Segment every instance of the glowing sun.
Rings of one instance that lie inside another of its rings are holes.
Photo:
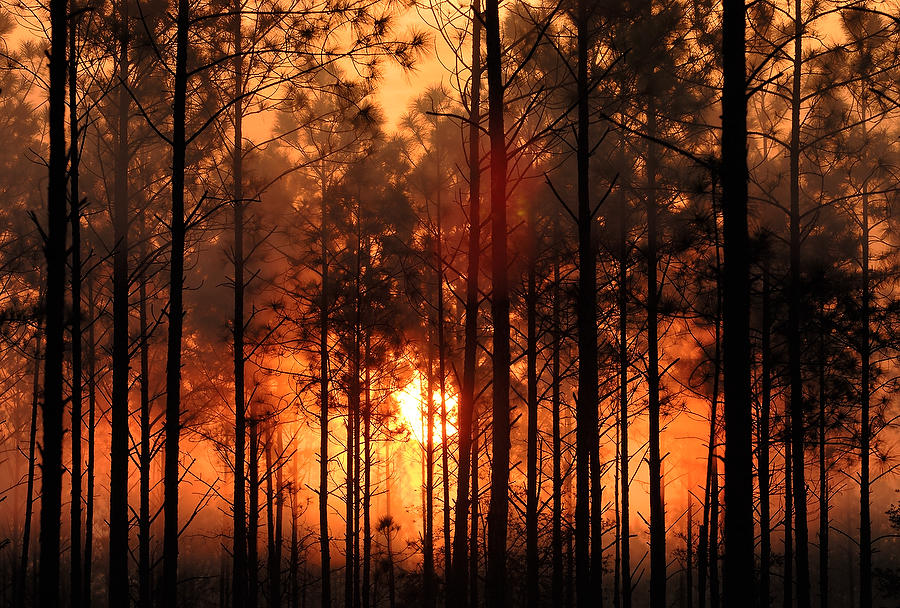
[[[393,394],[404,424],[410,431],[417,441],[424,444],[426,440],[426,392],[421,374],[415,373],[411,381],[400,390]],[[436,446],[442,441],[441,406],[440,394],[436,390],[432,393],[433,431],[433,439]],[[445,403],[447,414],[447,437],[454,435],[457,431],[456,425],[457,417],[458,396],[454,394],[446,394]]]

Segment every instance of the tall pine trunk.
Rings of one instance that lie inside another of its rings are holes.
[[[72,608],[79,608],[82,600],[81,548],[82,430],[82,329],[81,306],[82,263],[81,254],[81,200],[79,190],[79,126],[77,96],[77,29],[74,3],[70,0],[71,26],[69,41],[69,83],[70,169],[69,173],[70,189],[70,226],[72,242],[71,273],[71,356],[72,374],[70,404],[71,412],[71,490],[70,515],[70,595]]]
[[[528,205],[528,263],[526,293],[526,349],[527,387],[526,391],[527,421],[526,490],[526,608],[537,608],[539,602],[538,543],[538,407],[537,334],[537,280],[536,276],[537,254],[537,238],[536,216],[534,205]]]
[[[716,445],[721,369],[721,341],[723,281],[720,238],[715,193],[716,177],[714,174],[711,200],[713,215],[714,242],[716,261],[716,304],[714,316],[714,344],[712,389],[707,450],[707,458],[704,489],[703,513],[698,544],[699,563],[698,568],[699,608],[704,608],[706,604],[708,582],[713,583],[709,576],[711,563],[710,562],[710,527],[713,496],[711,486],[716,464]],[[715,598],[710,594],[713,605],[715,605]]]
[[[434,550],[433,545],[434,493],[434,397],[433,358],[431,350],[430,335],[426,344],[427,354],[427,372],[425,398],[425,422],[424,483],[423,544],[423,568],[424,608],[433,608],[435,604]]]
[[[247,607],[252,608],[257,608],[259,600],[259,586],[258,573],[259,565],[258,548],[259,526],[259,493],[260,489],[259,470],[259,450],[260,446],[259,433],[259,416],[251,405],[249,436],[250,448],[250,456],[248,464],[248,490],[249,494],[248,515],[248,528],[247,551],[248,556],[247,573],[248,584],[247,597]]]
[[[93,596],[92,592],[93,538],[95,463],[95,428],[96,406],[96,366],[95,355],[96,351],[93,292],[93,280],[88,284],[87,303],[87,316],[90,321],[88,325],[88,348],[86,360],[86,367],[88,398],[88,448],[86,471],[85,535],[84,544],[84,555],[82,573],[83,578],[82,587],[83,598],[82,603],[83,608],[90,608]]]
[[[176,24],[176,61],[174,79],[172,156],[172,210],[170,222],[171,238],[166,385],[164,503],[163,565],[162,600],[168,608],[177,608],[179,521],[178,511],[179,455],[181,399],[182,341],[184,309],[183,298],[185,235],[186,230],[184,210],[186,147],[185,126],[187,79],[188,31],[190,20],[188,0],[178,0]]]
[[[794,513],[797,608],[810,608],[809,558],[808,553],[808,529],[805,472],[805,440],[802,365],[802,340],[800,324],[802,298],[801,287],[800,253],[801,243],[800,180],[800,134],[802,46],[803,35],[802,10],[801,0],[794,0],[794,43],[792,63],[791,131],[789,152],[790,202],[789,218],[790,276],[788,283],[789,310],[788,321],[789,376],[790,382],[790,410],[793,468]]]
[[[561,256],[558,254],[554,262],[553,277],[552,332],[553,339],[551,357],[552,375],[551,400],[552,405],[553,495],[552,530],[552,590],[551,594],[553,605],[559,608],[563,606],[564,579],[563,558],[563,492],[562,459],[561,408],[561,359],[562,333],[560,317],[560,268]]]
[[[448,605],[452,608],[466,608],[467,603],[468,583],[467,519],[470,505],[469,493],[473,435],[473,416],[475,396],[475,375],[477,359],[477,331],[479,295],[480,235],[481,230],[480,193],[481,170],[480,163],[480,132],[479,127],[481,99],[481,17],[479,13],[480,0],[474,0],[472,7],[472,79],[470,92],[468,170],[469,183],[468,238],[465,313],[463,379],[460,393],[458,411],[458,467],[454,521],[453,554],[451,564],[452,577],[447,592]]]
[[[441,438],[442,501],[443,527],[444,579],[448,584],[452,563],[450,512],[450,487],[449,454],[447,423],[446,376],[446,346],[444,308],[444,278],[443,237],[440,171],[437,176],[435,261],[437,269],[437,306],[436,311],[438,351],[438,384],[440,404]]]
[[[823,328],[819,337],[818,381],[819,386],[818,431],[819,439],[818,462],[819,468],[819,608],[828,608],[829,599],[828,595],[829,585],[828,571],[829,567],[829,496],[828,471],[826,449],[827,445],[826,420],[826,403],[825,340]],[[824,323],[824,310],[821,310],[822,318]]]
[[[365,338],[365,401],[363,413],[363,455],[364,465],[362,500],[363,522],[362,590],[361,600],[362,608],[371,608],[371,548],[372,544],[371,527],[371,500],[372,496],[371,483],[372,453],[372,436],[371,419],[372,415],[370,359],[370,333],[367,331]]]
[[[319,330],[319,348],[320,368],[319,372],[320,424],[319,480],[318,496],[319,518],[319,534],[321,561],[321,608],[331,608],[330,541],[328,531],[328,482],[329,400],[328,396],[329,370],[328,364],[329,356],[328,336],[329,330],[328,267],[327,228],[327,194],[324,175],[320,175],[321,181],[321,224],[320,228],[321,282]]]
[[[21,606],[26,604],[26,591],[29,556],[31,545],[31,534],[34,500],[34,488],[36,461],[37,426],[38,410],[40,402],[40,380],[42,330],[44,318],[41,314],[38,319],[34,337],[34,363],[32,371],[32,396],[28,454],[28,466],[26,478],[26,496],[22,538],[22,543],[16,583],[13,596],[14,604]]]
[[[63,359],[64,351],[67,195],[66,190],[66,146],[65,133],[67,22],[67,0],[49,0],[51,39],[49,66],[49,142],[47,226],[44,248],[47,269],[45,307],[46,333],[46,347],[44,365],[44,387],[42,408],[43,440],[41,445],[42,463],[42,481],[40,520],[39,607],[54,608],[59,604],[60,579],[60,550],[63,420],[64,403],[63,394]]]
[[[714,453],[713,471],[711,481],[711,506],[709,535],[710,563],[710,608],[719,608],[721,598],[719,580],[719,517],[720,493],[718,465],[718,456]]]
[[[793,606],[794,589],[793,560],[794,549],[793,538],[793,481],[791,445],[791,434],[788,427],[784,443],[784,461],[785,475],[784,489],[785,493],[784,520],[784,557],[783,580],[783,608],[789,608]]]
[[[630,471],[629,463],[630,453],[628,432],[629,420],[628,387],[628,368],[629,364],[628,345],[628,241],[628,232],[626,216],[628,203],[624,189],[621,193],[620,226],[618,258],[618,299],[619,395],[619,444],[621,500],[619,538],[620,548],[621,604],[622,608],[631,608],[632,598],[631,562],[630,551]]]
[[[138,534],[139,547],[138,552],[139,604],[141,608],[152,608],[152,566],[150,550],[150,544],[152,517],[150,510],[151,469],[152,457],[151,436],[152,432],[150,412],[149,340],[147,322],[147,297],[145,267],[143,261],[147,259],[147,238],[144,212],[140,214],[141,256],[142,263],[138,277],[139,287],[139,340],[140,374],[140,447],[139,462],[140,486]]]
[[[473,425],[471,485],[471,515],[469,545],[469,579],[468,583],[469,593],[469,606],[473,608],[478,607],[480,594],[479,583],[480,563],[479,559],[480,553],[479,538],[480,496],[480,485],[478,461],[480,445],[480,427],[478,413],[476,409],[473,419]]]
[[[578,384],[576,418],[576,490],[575,523],[576,597],[578,608],[585,608],[601,601],[602,569],[592,572],[602,561],[602,547],[598,542],[602,525],[594,505],[600,498],[598,446],[598,399],[596,281],[595,254],[592,233],[593,214],[590,205],[589,165],[590,161],[588,57],[589,50],[588,15],[591,4],[586,0],[579,0],[576,7],[577,49],[577,138],[576,149],[577,171],[577,215],[579,276],[577,302],[578,370]],[[591,492],[591,481],[596,484]]]
[[[750,379],[750,308],[748,210],[746,51],[745,47],[746,7],[743,0],[724,0],[722,43],[723,65],[722,128],[723,244],[725,265],[723,299],[723,320],[724,344],[723,353],[725,440],[725,565],[724,574],[725,602],[728,606],[742,605],[754,596],[754,543],[751,392]]]
[[[870,485],[871,427],[870,421],[871,379],[871,366],[872,350],[870,333],[871,311],[870,270],[870,242],[869,195],[864,184],[862,195],[861,250],[861,280],[862,284],[859,353],[861,366],[860,381],[860,482],[859,509],[860,532],[859,543],[859,561],[860,575],[859,598],[860,608],[872,608],[872,538],[870,504]],[[863,128],[865,129],[865,118],[866,108],[863,104]]]
[[[771,315],[769,265],[765,261],[762,271],[762,316],[761,339],[761,401],[758,425],[757,463],[760,509],[760,608],[768,608],[770,604],[771,588],[770,576],[771,562],[770,463],[770,422],[771,400]]]
[[[247,536],[245,479],[246,459],[246,411],[244,338],[245,322],[244,308],[245,270],[244,247],[243,140],[243,69],[242,4],[241,0],[235,0],[232,31],[234,51],[234,135],[232,155],[232,191],[234,211],[233,240],[234,287],[233,320],[233,349],[235,428],[234,432],[235,444],[233,506],[232,608],[243,608],[246,602],[247,588]]]
[[[507,254],[507,147],[504,126],[504,87],[502,69],[501,33],[498,0],[487,0],[485,13],[486,65],[488,80],[491,179],[492,291],[491,305],[492,337],[492,396],[491,489],[487,524],[488,530],[486,600],[488,608],[502,608],[506,605],[507,593],[506,556],[507,552],[510,433],[509,393],[510,387],[510,335]]]
[[[129,418],[129,370],[130,364],[129,341],[128,210],[128,181],[129,147],[128,120],[130,108],[130,98],[128,88],[129,66],[128,46],[129,42],[127,0],[120,0],[118,8],[119,16],[118,105],[114,190],[114,223],[115,246],[113,257],[113,376],[111,411],[109,553],[108,597],[110,605],[127,607],[129,600],[128,577],[128,535],[129,515],[128,510]]]
[[[660,288],[657,277],[658,255],[657,247],[658,215],[656,195],[656,180],[657,162],[655,146],[650,142],[647,152],[647,195],[646,203],[647,225],[647,302],[649,449],[648,457],[650,484],[650,608],[664,608],[666,604],[666,591],[667,569],[665,511],[663,495],[662,461],[660,450],[661,429],[660,422],[660,389],[658,323],[658,298]],[[653,135],[656,131],[656,111],[651,100],[648,112],[648,131]]]

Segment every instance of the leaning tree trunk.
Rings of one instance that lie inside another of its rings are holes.
[[[492,341],[492,395],[491,492],[487,522],[488,530],[486,598],[488,608],[502,608],[506,605],[507,589],[506,561],[508,524],[508,495],[510,444],[510,422],[509,401],[510,379],[510,349],[509,294],[507,270],[507,149],[504,125],[504,84],[502,80],[502,60],[501,33],[498,0],[487,0],[485,13],[486,59],[489,93],[489,126],[491,170],[492,283],[491,316],[493,330]]]
[[[471,456],[474,429],[472,425],[475,396],[475,376],[477,356],[478,289],[479,279],[481,215],[480,208],[480,183],[481,179],[479,122],[481,99],[481,18],[479,14],[479,2],[475,1],[472,7],[472,79],[469,115],[469,214],[465,311],[463,379],[460,393],[458,411],[458,469],[454,523],[453,553],[451,564],[452,579],[448,589],[448,605],[452,608],[466,608],[468,584],[467,518],[470,504],[469,495]]]
[[[22,545],[16,583],[13,596],[14,604],[18,606],[26,605],[26,590],[29,555],[31,544],[31,529],[34,500],[34,488],[36,461],[37,418],[40,399],[40,376],[42,331],[44,318],[40,315],[34,335],[35,344],[34,351],[34,364],[32,372],[32,397],[28,455],[28,467],[26,479],[26,498],[22,537]]]
[[[65,96],[66,89],[67,0],[49,0],[51,38],[49,69],[49,155],[47,212],[48,218],[44,249],[47,269],[45,307],[46,331],[46,346],[44,366],[44,390],[42,408],[43,435],[42,448],[42,481],[40,523],[39,604],[40,608],[55,608],[59,603],[60,571],[60,550],[63,420],[63,368],[65,312],[66,234],[67,204],[66,187]]]
[[[747,102],[745,42],[746,7],[743,0],[724,0],[722,48],[724,81],[722,103],[722,131],[723,239],[725,270],[723,291],[725,459],[725,553],[724,585],[726,606],[739,606],[754,596],[754,545],[751,389],[750,383],[749,274],[747,135]]]

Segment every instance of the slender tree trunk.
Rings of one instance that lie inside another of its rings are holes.
[[[826,434],[826,387],[824,335],[819,336],[819,409],[818,413],[819,449],[819,546],[819,608],[828,608],[829,599],[828,595],[829,585],[829,497],[828,472],[826,454],[827,439]],[[824,323],[824,311],[820,311],[822,315]]]
[[[558,255],[554,263],[553,276],[552,331],[553,338],[552,351],[552,381],[551,398],[552,406],[553,464],[552,565],[552,604],[558,608],[563,606],[564,579],[563,560],[563,533],[562,526],[563,504],[561,411],[561,350],[562,334],[560,319],[560,259]]]
[[[274,433],[273,429],[269,427],[265,441],[264,449],[265,467],[265,473],[266,533],[266,542],[267,546],[266,557],[266,576],[268,600],[267,606],[276,601],[273,592],[276,586],[276,580],[278,568],[275,562],[275,494],[274,481],[275,473],[272,454],[273,449]]]
[[[613,562],[613,608],[621,608],[621,538],[620,534],[621,526],[620,493],[620,453],[619,424],[616,420],[615,429],[614,442],[615,448],[613,466],[613,493],[614,520],[613,522],[615,533],[613,544],[614,551]]]
[[[870,249],[869,196],[865,185],[862,192],[861,259],[861,279],[862,283],[860,327],[861,331],[859,349],[861,369],[860,380],[860,489],[859,507],[860,511],[859,563],[860,573],[859,600],[860,608],[872,608],[872,546],[870,485],[871,427],[870,421],[871,381],[871,368],[872,348],[870,334],[871,313],[870,268]],[[863,128],[865,129],[866,106],[863,102]]]
[[[660,449],[660,395],[658,321],[658,296],[660,288],[657,276],[658,257],[657,246],[657,222],[656,177],[657,163],[655,146],[648,143],[647,158],[647,286],[648,375],[649,449],[648,453],[650,492],[650,608],[664,608],[666,604],[666,587],[667,573],[665,509],[663,493],[662,463]],[[648,132],[656,133],[656,112],[652,100],[648,112]]]
[[[438,384],[440,395],[441,444],[442,494],[444,573],[445,583],[449,583],[452,564],[450,509],[449,453],[447,427],[446,382],[446,344],[444,310],[445,306],[443,289],[444,281],[443,236],[441,193],[442,183],[439,162],[438,164],[436,207],[436,240],[435,244],[437,275],[437,306],[438,372]]]
[[[480,485],[478,461],[480,445],[480,425],[477,411],[475,410],[473,418],[472,437],[471,488],[471,515],[469,545],[469,557],[470,561],[468,574],[469,604],[470,608],[478,608],[480,592],[479,587],[479,544],[478,540],[480,503]]]
[[[386,547],[389,566],[389,608],[395,608],[396,603],[395,596],[394,558],[391,543],[391,527],[389,526],[386,531]]]
[[[29,434],[28,463],[25,509],[22,538],[22,544],[16,586],[14,594],[14,604],[23,607],[26,603],[26,586],[31,540],[31,527],[33,514],[37,427],[38,409],[40,401],[40,378],[42,329],[44,320],[42,314],[38,319],[37,325],[34,335],[35,344],[34,351],[34,364],[32,372],[33,383],[32,390],[31,418]]]
[[[246,464],[246,412],[244,334],[245,326],[244,312],[245,270],[244,248],[243,139],[243,71],[242,0],[235,0],[233,9],[235,13],[233,20],[234,70],[234,135],[232,155],[232,168],[234,217],[233,236],[234,292],[233,345],[235,423],[235,450],[233,504],[232,608],[241,608],[245,605],[247,592],[247,538],[245,474]]]
[[[717,605],[717,599],[713,589],[718,587],[717,574],[713,573],[716,566],[716,558],[711,559],[711,552],[715,550],[710,541],[711,536],[717,539],[717,534],[710,534],[713,527],[713,519],[717,517],[717,508],[715,504],[717,488],[717,458],[716,451],[720,364],[720,317],[717,310],[715,321],[715,350],[713,364],[713,388],[710,415],[710,428],[708,442],[707,467],[704,494],[704,507],[698,550],[700,559],[698,580],[699,592],[699,608],[705,607],[707,582],[710,584],[710,598],[712,607]],[[721,291],[718,297],[721,303]]]
[[[117,149],[115,161],[114,206],[113,217],[115,241],[113,258],[113,378],[111,409],[109,550],[108,600],[110,605],[126,607],[129,603],[128,574],[128,523],[129,405],[129,274],[128,264],[129,244],[128,237],[129,219],[128,180],[129,146],[128,122],[130,103],[128,88],[129,68],[128,47],[129,43],[128,6],[126,0],[120,0],[118,7],[119,28],[118,86]]]
[[[577,202],[578,256],[579,277],[577,303],[578,367],[578,394],[576,414],[576,485],[575,530],[576,596],[578,608],[586,608],[601,602],[602,568],[592,573],[592,568],[602,564],[602,547],[598,542],[602,525],[593,504],[600,499],[599,468],[595,446],[598,442],[598,398],[596,284],[595,254],[592,233],[593,214],[590,205],[589,165],[590,161],[588,57],[589,50],[588,16],[590,3],[586,0],[579,0],[576,9],[577,47]],[[596,484],[591,493],[591,480]]]
[[[501,35],[498,0],[487,0],[485,13],[486,59],[489,93],[489,131],[491,149],[492,296],[491,300],[492,342],[492,396],[491,491],[488,516],[488,564],[486,582],[487,608],[503,608],[506,604],[507,592],[506,555],[507,551],[510,432],[509,394],[510,378],[510,337],[507,253],[507,147],[504,126],[504,84],[502,80],[502,58]]]
[[[299,522],[298,494],[299,474],[297,452],[291,457],[292,465],[292,475],[290,483],[291,535],[291,540],[289,560],[290,582],[290,595],[289,604],[291,608],[299,608],[300,603],[299,556],[298,530]]]
[[[363,554],[362,577],[362,608],[368,608],[372,605],[370,596],[371,578],[371,496],[372,440],[371,417],[372,412],[371,393],[371,382],[370,365],[371,361],[370,344],[370,333],[367,331],[365,338],[365,404],[363,414],[363,443],[364,473],[362,506],[363,514]]]
[[[358,534],[359,512],[358,504],[359,474],[360,405],[361,395],[360,379],[361,367],[360,361],[361,357],[361,242],[360,234],[361,224],[361,198],[357,195],[355,255],[355,288],[353,330],[351,360],[351,375],[349,383],[347,436],[346,525],[345,606],[356,608],[359,595],[358,582]]]
[[[630,453],[628,432],[629,420],[628,387],[629,380],[628,375],[629,358],[628,349],[628,251],[627,200],[624,190],[621,197],[618,272],[619,344],[619,444],[621,499],[619,536],[621,547],[621,608],[631,608],[632,600],[632,591],[630,545]]]
[[[471,456],[474,430],[472,425],[475,396],[475,374],[477,361],[479,281],[481,215],[480,208],[481,173],[480,160],[480,135],[479,124],[481,100],[481,29],[480,0],[475,0],[472,5],[472,78],[469,113],[469,211],[464,343],[463,379],[458,406],[458,467],[454,521],[453,554],[451,564],[452,579],[448,588],[448,605],[452,608],[466,608],[468,591],[467,518],[470,504],[469,495]]]
[[[74,3],[70,0],[72,19],[69,41],[69,60],[70,166],[69,176],[70,186],[70,227],[72,240],[71,283],[72,310],[71,315],[71,358],[72,370],[71,393],[71,487],[70,516],[70,594],[72,608],[80,608],[82,597],[81,550],[82,456],[82,337],[81,300],[82,267],[81,254],[81,202],[79,186],[79,126],[77,96],[77,29]]]
[[[321,195],[321,233],[320,237],[321,257],[320,331],[319,342],[320,372],[320,425],[319,480],[319,532],[321,559],[321,598],[322,608],[331,608],[330,543],[328,529],[328,466],[329,416],[328,397],[329,369],[328,365],[329,353],[328,341],[329,325],[327,219],[327,196],[325,184],[325,176],[321,175],[322,184]]]
[[[727,606],[739,606],[754,596],[754,543],[751,392],[750,379],[750,293],[747,189],[748,185],[747,156],[747,102],[745,42],[746,7],[743,0],[725,0],[723,6],[723,29],[722,44],[724,81],[722,103],[722,166],[721,175],[723,191],[724,260],[725,264],[723,325],[724,335],[725,487],[725,502],[728,506],[725,512],[725,601]]]
[[[788,426],[784,447],[785,453],[785,474],[784,540],[783,603],[784,608],[791,608],[793,604],[793,587],[794,583],[793,570],[793,487],[792,457],[791,450],[791,434]]]
[[[693,600],[694,595],[693,590],[693,562],[694,558],[693,549],[693,498],[689,495],[688,500],[687,533],[686,538],[686,559],[685,563],[686,573],[686,582],[687,608],[693,608],[694,603]]]
[[[247,568],[248,576],[247,607],[256,608],[259,602],[259,582],[258,577],[259,563],[258,548],[259,526],[259,493],[260,489],[259,470],[259,450],[260,446],[259,431],[259,419],[255,408],[251,406],[249,425],[250,458],[248,464],[248,489],[249,493],[248,516],[248,538],[247,542],[248,562]]]
[[[281,451],[280,440],[280,430],[273,419],[273,426],[266,443],[266,457],[267,523],[267,572],[269,600],[267,606],[274,608],[280,607],[281,601],[281,545],[282,523],[281,484],[281,466],[279,460]],[[275,453],[273,459],[273,449]]]
[[[183,297],[185,238],[186,229],[184,211],[185,168],[186,158],[185,114],[186,110],[188,33],[190,18],[188,0],[179,0],[176,22],[176,60],[174,80],[173,137],[172,216],[170,222],[171,240],[166,385],[164,505],[163,572],[163,603],[169,608],[177,608],[179,522],[178,511],[179,456],[181,396],[182,339],[184,314]]]
[[[711,201],[713,214],[713,232],[716,251],[716,307],[714,321],[715,340],[713,357],[712,398],[709,411],[709,436],[707,444],[706,467],[706,480],[703,492],[703,522],[700,528],[700,538],[698,549],[700,556],[700,571],[698,577],[698,585],[700,589],[700,608],[706,607],[706,585],[710,582],[710,602],[712,606],[718,606],[718,593],[712,590],[718,589],[718,574],[713,570],[713,576],[708,577],[710,570],[717,567],[716,558],[710,559],[710,525],[712,518],[717,517],[717,511],[712,513],[717,496],[713,494],[713,484],[718,485],[718,480],[712,479],[717,473],[716,453],[717,429],[719,413],[719,383],[722,373],[722,308],[723,290],[721,248],[716,203],[715,175],[713,181]],[[719,535],[712,535],[716,540]]]
[[[534,204],[528,207],[528,262],[526,293],[526,325],[527,411],[526,499],[526,607],[537,608],[539,601],[538,544],[538,425],[537,318],[537,280],[536,275],[537,253],[537,231]]]
[[[801,291],[800,250],[801,246],[800,179],[800,120],[802,52],[803,29],[801,0],[794,0],[794,41],[792,73],[791,130],[789,157],[790,187],[790,276],[788,284],[789,307],[788,336],[790,391],[790,411],[792,442],[792,458],[796,544],[795,551],[797,586],[797,608],[810,608],[807,505],[806,501],[804,417],[802,366],[802,341],[800,325],[802,295]]]
[[[92,600],[93,531],[94,490],[95,424],[96,402],[95,351],[96,350],[93,293],[92,281],[88,286],[87,303],[87,315],[89,320],[88,331],[88,347],[86,362],[88,397],[88,448],[86,472],[85,536],[82,575],[83,575],[82,590],[83,595],[82,604],[83,608],[90,608]]]
[[[762,282],[761,375],[761,405],[758,423],[758,436],[757,459],[760,511],[760,608],[768,608],[771,602],[770,563],[771,550],[770,477],[770,422],[771,400],[771,316],[769,267],[766,261],[762,271]]]
[[[710,553],[710,604],[711,608],[717,608],[720,606],[719,575],[718,565],[719,559],[719,502],[720,498],[718,464],[718,456],[714,454],[714,461],[711,482],[712,486],[711,493],[711,512],[709,533],[710,535],[709,543]]]
[[[41,446],[42,462],[42,482],[40,520],[39,607],[54,608],[59,604],[60,577],[60,549],[63,419],[64,404],[63,393],[63,368],[65,315],[66,229],[67,210],[66,191],[65,95],[66,91],[67,0],[51,0],[49,4],[51,37],[49,68],[49,158],[46,239],[44,247],[47,268],[45,309],[46,321],[46,347],[42,411],[43,439]]]
[[[276,468],[275,475],[275,540],[274,545],[275,553],[274,558],[275,570],[272,585],[270,604],[271,608],[280,608],[282,600],[282,584],[283,536],[284,500],[283,456],[284,450],[282,436],[282,430],[276,426],[275,431]]]
[[[434,495],[434,397],[433,358],[429,339],[427,359],[427,371],[425,401],[425,450],[424,459],[425,473],[424,477],[425,491],[424,499],[423,544],[424,608],[434,608],[436,599],[435,594],[434,555],[433,545]]]
[[[140,215],[141,257],[142,263],[138,278],[139,286],[139,333],[140,371],[140,453],[139,457],[140,475],[140,496],[138,534],[139,541],[138,558],[139,586],[139,605],[143,608],[152,608],[152,565],[150,551],[150,541],[152,520],[150,511],[151,465],[152,461],[151,442],[150,392],[148,327],[147,326],[147,300],[146,279],[143,261],[147,259],[145,216],[143,210]]]

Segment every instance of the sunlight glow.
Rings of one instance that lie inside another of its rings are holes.
[[[411,381],[403,388],[395,393],[394,397],[404,424],[418,442],[424,445],[426,441],[426,425],[425,392],[422,374],[415,373]],[[447,413],[447,434],[449,438],[457,432],[456,424],[457,416],[458,396],[454,394],[447,394],[445,402]],[[434,445],[440,445],[442,438],[442,426],[440,417],[441,411],[440,395],[436,390],[432,395],[434,421],[433,426],[433,435]]]

